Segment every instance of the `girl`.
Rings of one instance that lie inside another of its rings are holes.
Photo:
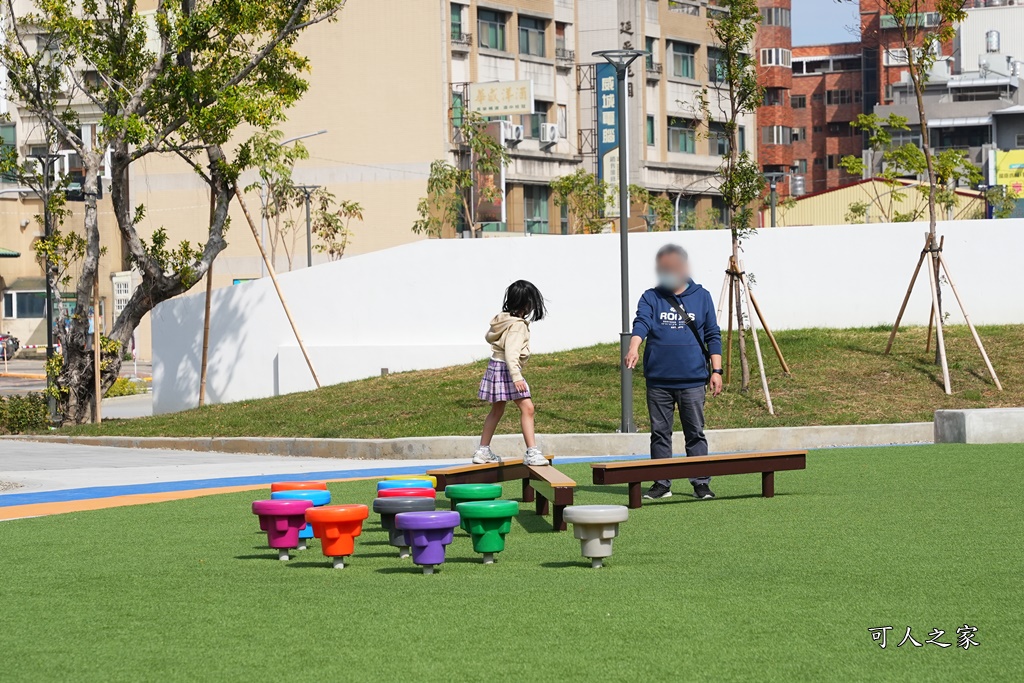
[[[502,461],[491,451],[490,441],[503,414],[507,401],[514,401],[520,411],[522,433],[527,447],[524,463],[536,466],[550,464],[535,443],[534,420],[535,410],[530,391],[521,371],[529,356],[530,322],[542,320],[546,313],[544,300],[538,289],[528,281],[520,280],[510,284],[505,293],[503,311],[492,319],[485,340],[491,344],[492,355],[479,389],[479,398],[492,404],[490,412],[486,418],[480,444],[472,460],[476,464],[494,463]]]

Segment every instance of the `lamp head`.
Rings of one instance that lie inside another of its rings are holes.
[[[632,62],[641,57],[649,55],[650,53],[642,50],[622,49],[614,49],[610,50],[601,50],[593,52],[593,56],[602,58],[615,67],[617,71],[625,70]]]

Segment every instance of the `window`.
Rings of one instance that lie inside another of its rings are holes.
[[[796,109],[802,109],[807,107],[807,99],[806,95],[791,95],[790,100],[791,108]]]
[[[677,42],[674,41],[669,43],[669,58],[671,62],[671,75],[675,77],[692,79],[696,78],[695,57],[697,46],[692,44]]]
[[[521,123],[524,127],[524,133],[527,138],[536,139],[540,139],[541,135],[541,124],[548,122],[548,115],[551,105],[547,102],[537,100],[534,103],[534,114],[522,116]]]
[[[1018,148],[1024,148],[1024,134],[1017,134],[1016,137],[1016,145],[1014,145]]]
[[[825,100],[827,105],[840,105],[860,103],[862,99],[862,92],[859,90],[828,90],[825,94]]]
[[[785,126],[767,126],[762,128],[762,143],[768,145],[775,145],[790,144],[792,140],[792,128]]]
[[[673,117],[669,117],[668,122],[668,152],[674,152],[687,153],[691,154],[695,153],[695,122],[685,119]]]
[[[763,104],[765,106],[784,106],[785,102],[785,89],[781,88],[766,88],[765,90]]]
[[[791,129],[791,142],[799,142],[806,141],[807,137],[806,131],[806,127],[795,127]]]
[[[760,50],[760,60],[761,66],[777,66],[790,68],[792,64],[792,55],[791,50],[783,48],[765,48]]]
[[[819,158],[815,158],[813,162],[814,166],[819,166],[823,165],[823,160]]]
[[[840,168],[839,165],[840,155],[828,155],[826,159],[826,166],[827,170],[835,170]]]
[[[478,13],[478,38],[480,47],[506,51],[506,17],[503,13],[480,9]]]
[[[812,96],[812,101],[815,102],[823,102],[824,100],[824,94],[819,92],[818,93],[814,93]]]
[[[568,136],[568,112],[567,105],[563,105],[559,104],[557,110],[557,121],[560,139],[566,139]]]
[[[722,124],[715,123],[711,123],[709,127],[708,137],[709,145],[709,154],[715,156],[724,156],[728,155],[729,140],[725,128]]]
[[[658,53],[658,39],[653,37],[645,37],[645,50],[649,53],[645,58],[645,64],[647,69],[653,69]]]
[[[693,228],[695,222],[697,207],[697,200],[693,197],[688,197],[684,198],[680,198],[676,204],[677,208],[675,215],[675,223],[682,229]]]
[[[693,16],[699,16],[700,12],[700,5],[694,3],[684,2],[680,0],[668,0],[668,9],[673,12],[677,12]]]
[[[555,41],[556,49],[556,56],[565,55],[567,50],[566,33],[566,23],[557,22],[556,25]]]
[[[646,115],[646,144],[649,146],[655,146],[655,117],[652,115]]]
[[[719,49],[709,47],[707,51],[708,55],[708,76],[710,81],[714,83],[721,83],[725,81],[725,74],[726,68],[725,53]]]
[[[454,41],[459,41],[463,40],[462,9],[462,5],[457,3],[452,3],[450,7],[451,17],[450,21],[451,39]]]
[[[44,291],[8,291],[4,293],[3,304],[4,310],[2,317],[10,319],[44,318],[46,309],[46,295]]]
[[[794,161],[797,168],[797,174],[806,174],[808,166],[806,159],[798,159]]]
[[[559,208],[560,228],[560,234],[565,235],[569,235],[569,212],[567,203],[562,203]]]
[[[460,129],[462,126],[465,112],[464,105],[464,97],[462,92],[454,91],[452,92],[451,109],[451,118],[453,126]]]
[[[132,285],[131,272],[112,273],[112,281],[114,297],[114,315],[115,319],[118,317],[127,305],[132,294]]]
[[[762,20],[762,25],[787,27],[791,27],[791,9],[777,8],[761,8]]]
[[[519,32],[519,54],[545,57],[545,32],[546,24],[545,20],[521,16],[518,18]]]
[[[730,223],[730,215],[728,206],[724,200],[724,199],[718,196],[714,196],[712,199],[712,208],[717,214],[718,221],[723,226],[728,227]]]
[[[3,158],[17,159],[17,150],[16,127],[14,123],[0,123],[0,154],[3,154]],[[11,182],[18,182],[17,174],[3,174],[0,179]]]
[[[549,187],[540,185],[524,185],[523,189],[524,201],[524,228],[527,233],[536,234],[546,234],[550,232],[548,207]]]
[[[812,129],[813,133],[819,133],[823,132],[823,127],[821,126],[813,126]]]

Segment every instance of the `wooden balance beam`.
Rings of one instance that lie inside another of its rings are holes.
[[[592,463],[593,483],[597,485],[628,483],[628,508],[639,508],[642,504],[642,493],[641,486],[643,482],[664,479],[681,479],[705,476],[718,476],[736,474],[762,473],[762,497],[774,497],[774,475],[776,471],[806,469],[806,451],[781,451],[776,452],[760,452],[705,456],[610,462]]]
[[[481,483],[499,483],[516,480],[522,480],[522,500],[527,503],[535,502],[537,514],[543,516],[549,514],[549,508],[553,506],[552,519],[553,531],[562,531],[567,528],[563,518],[564,507],[573,504],[576,482],[550,465],[537,467],[526,466],[521,458],[510,458],[497,463],[459,465],[452,467],[430,470],[426,473],[437,478],[437,490],[442,491],[448,484]],[[553,460],[553,456],[546,456],[549,462]]]

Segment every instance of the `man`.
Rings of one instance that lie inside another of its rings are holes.
[[[641,297],[633,324],[631,343],[625,359],[626,367],[635,368],[639,358],[639,348],[646,338],[644,361],[647,402],[651,425],[651,458],[667,458],[672,456],[672,441],[675,410],[679,409],[687,456],[707,455],[708,447],[704,432],[704,404],[707,385],[715,397],[722,392],[721,334],[710,293],[690,279],[687,252],[677,245],[669,244],[658,250],[656,258],[657,287],[647,290]],[[710,488],[710,476],[690,479],[696,499],[713,499],[714,495]],[[671,498],[671,480],[659,480],[646,492],[645,499]]]

